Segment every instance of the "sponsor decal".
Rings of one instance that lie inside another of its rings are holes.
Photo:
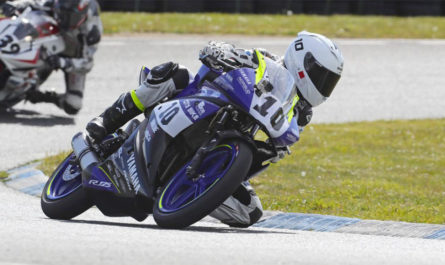
[[[111,188],[112,186],[112,184],[110,182],[94,180],[89,180],[88,184],[100,187],[107,188]]]
[[[191,105],[191,104],[190,100],[184,100],[182,101],[186,111],[195,122],[199,117],[199,116],[196,111],[195,111]]]
[[[127,162],[130,178],[132,184],[136,193],[140,190],[140,184],[137,172],[137,169],[135,160],[134,151],[129,157],[127,160]]]
[[[191,108],[187,108],[186,110],[190,115],[192,118],[192,119],[196,121],[199,117],[199,116],[195,111],[194,109],[190,107]]]
[[[303,71],[299,71],[298,74],[301,79],[305,77],[304,72]]]
[[[132,189],[132,188],[130,184],[129,185],[129,180],[127,176],[123,174],[122,173],[118,167],[122,168],[123,166],[124,161],[120,158],[116,159],[116,157],[113,157],[113,163],[111,162],[107,163],[106,166],[108,172],[112,172],[113,179],[121,189],[125,189],[125,191],[133,190]],[[123,149],[122,146],[120,150]]]
[[[243,89],[243,90],[246,94],[250,94],[250,90],[249,92],[247,85],[241,77],[238,77],[237,80],[240,85]]]
[[[124,104],[124,98],[126,98],[122,96],[118,101],[118,104],[122,105],[120,106],[122,107],[116,106],[116,110],[118,110],[122,115],[126,110],[126,108]]]
[[[240,70],[239,73],[242,75],[239,77],[237,77],[237,80],[240,85],[242,88],[245,94],[250,95],[252,91],[248,88],[253,85],[251,81],[248,77],[248,76],[244,70]]]
[[[206,102],[202,101],[195,107],[197,107],[197,111],[199,115],[201,115],[205,113],[205,107],[204,109],[205,103]]]
[[[244,80],[245,80],[248,85],[252,85],[251,81],[250,80],[245,72],[245,70],[241,69],[239,72]]]
[[[191,105],[190,100],[183,100],[183,103],[185,108],[189,108]]]

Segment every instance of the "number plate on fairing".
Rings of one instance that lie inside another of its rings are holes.
[[[160,105],[154,109],[154,113],[158,124],[161,128],[163,130],[171,136],[174,137],[182,131],[194,123],[216,112],[219,108],[219,106],[204,100],[198,99],[189,98],[185,99],[174,100],[164,103]]]

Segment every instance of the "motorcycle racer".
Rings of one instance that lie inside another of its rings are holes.
[[[65,42],[65,51],[60,54],[54,55],[49,55],[45,58],[46,66],[38,71],[39,81],[38,85],[41,85],[49,76],[53,70],[63,70],[65,77],[65,94],[58,94],[54,92],[40,92],[37,86],[27,92],[26,99],[33,103],[44,102],[54,103],[56,105],[67,113],[73,115],[78,113],[82,107],[82,102],[85,85],[86,74],[93,68],[93,56],[97,49],[103,30],[102,24],[99,15],[99,4],[94,0],[18,0],[16,1],[8,1],[2,5],[2,13],[6,16],[10,17],[18,14],[24,11],[28,6],[35,10],[41,10],[46,12],[56,20],[61,30],[61,34]]]
[[[341,52],[333,42],[324,36],[318,34],[301,31],[288,47],[283,58],[270,53],[263,49],[255,49],[249,50],[237,48],[231,44],[220,42],[211,42],[200,51],[199,59],[212,70],[203,79],[215,79],[221,73],[234,69],[244,67],[256,69],[264,69],[260,64],[265,64],[265,72],[261,80],[256,85],[256,90],[267,91],[277,90],[283,94],[292,94],[287,89],[297,89],[297,97],[293,101],[292,109],[294,116],[290,115],[289,128],[282,136],[272,139],[276,145],[285,147],[299,140],[299,131],[310,122],[312,115],[312,107],[317,106],[327,100],[340,78],[343,68],[343,58]],[[149,70],[143,66],[140,75],[140,87],[122,94],[117,101],[100,115],[89,122],[86,129],[92,141],[100,141],[107,135],[113,132],[139,114],[152,108],[158,103],[175,96],[193,81],[193,75],[190,70],[185,67],[172,62],[167,62]],[[213,211],[210,215],[231,226],[246,227],[251,225],[258,221],[262,215],[262,204],[247,181],[242,183],[232,196],[227,199],[220,207]],[[275,162],[284,157],[287,149],[280,149],[276,158],[271,161]]]

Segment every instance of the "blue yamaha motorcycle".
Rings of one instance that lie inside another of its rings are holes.
[[[141,222],[151,213],[159,226],[167,228],[184,228],[198,221],[213,211],[227,199],[243,181],[252,177],[268,167],[268,161],[277,156],[280,146],[286,146],[286,141],[295,140],[298,134],[291,126],[294,106],[298,99],[292,77],[285,79],[280,90],[262,82],[266,69],[265,58],[258,52],[259,65],[257,69],[241,68],[224,71],[215,71],[203,65],[192,83],[173,99],[158,105],[145,113],[146,117],[143,121],[133,120],[125,130],[119,130],[99,144],[92,144],[83,132],[74,136],[72,142],[73,151],[58,167],[49,179],[42,193],[41,204],[43,211],[48,217],[56,219],[71,219],[95,205],[105,216],[130,216]],[[256,140],[255,136],[260,129],[270,138],[265,141]]]

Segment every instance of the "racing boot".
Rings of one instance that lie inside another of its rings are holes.
[[[154,67],[150,70],[143,67],[141,71],[139,81],[140,85],[138,89],[123,94],[114,104],[98,117],[89,122],[86,128],[91,138],[96,141],[100,141],[107,135],[113,132],[140,113],[145,109],[149,110],[158,103],[166,99],[170,98],[179,91],[186,87],[192,78],[187,69],[181,67],[177,64],[172,62],[168,62]]]
[[[52,103],[58,105],[59,100],[61,95],[53,91],[50,91],[42,92],[38,90],[31,90],[26,93],[25,99],[33,104],[43,102],[48,103]]]
[[[127,122],[143,112],[135,105],[130,92],[128,92],[121,95],[117,101],[113,103],[113,105],[108,108],[99,116],[94,118],[87,124],[86,129],[90,137],[95,141],[99,142],[103,140],[105,136],[117,130]]]

